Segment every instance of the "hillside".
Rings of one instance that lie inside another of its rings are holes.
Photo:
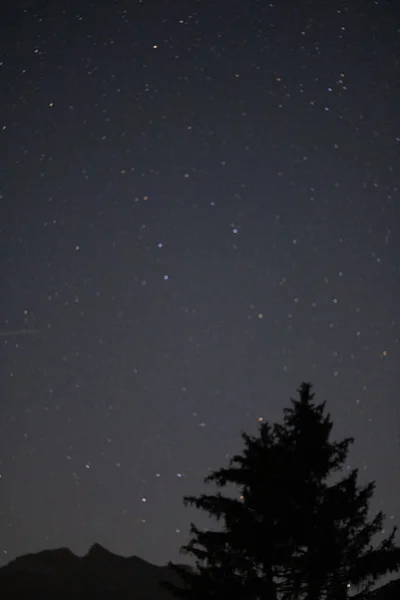
[[[157,566],[135,556],[123,557],[110,552],[98,544],[94,544],[85,556],[79,557],[66,548],[44,551],[19,557],[0,569],[0,599],[5,600],[59,600],[142,600],[173,600],[173,595],[159,586],[160,581],[165,580],[179,584],[178,576],[168,567]],[[378,589],[369,596],[368,600],[400,600],[400,578]],[[353,600],[362,600],[360,596],[353,596]]]
[[[95,543],[84,557],[78,557],[66,548],[42,551],[38,553],[21,556],[0,569],[0,597],[5,600],[32,600],[74,599],[79,600],[105,600],[111,598],[115,600],[171,600],[171,594],[159,586],[159,581],[164,580],[179,583],[177,576],[170,568],[153,565],[135,556],[123,557],[114,554]]]

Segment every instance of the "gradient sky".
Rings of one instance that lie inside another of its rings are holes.
[[[160,565],[178,558],[191,522],[207,524],[200,512],[183,507],[182,496],[207,491],[202,479],[242,448],[240,429],[255,433],[259,416],[276,423],[302,380],[313,382],[317,401],[326,401],[334,423],[333,438],[356,437],[347,468],[360,467],[360,482],[377,481],[372,509],[387,513],[387,533],[400,522],[399,225],[400,216],[399,19],[395,2],[287,1],[120,1],[90,2],[16,2],[1,15],[1,253],[0,564],[24,553],[65,546],[82,555],[94,541],[124,556],[134,554]]]

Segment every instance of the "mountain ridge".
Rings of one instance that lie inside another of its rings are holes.
[[[154,565],[134,555],[126,557],[115,554],[99,544],[93,544],[85,555],[79,557],[67,548],[60,548],[22,555],[14,559],[0,569],[0,597],[8,599],[29,600],[34,599],[49,600],[55,597],[63,600],[69,598],[84,600],[107,600],[111,598],[115,600],[172,600],[173,596],[170,592],[161,588],[160,583],[163,579],[179,586],[180,580],[170,567]]]
[[[61,600],[72,598],[79,600],[110,600],[174,600],[172,593],[162,588],[160,584],[162,580],[179,585],[182,581],[169,565],[161,566],[155,565],[135,555],[125,557],[114,553],[95,542],[83,556],[76,555],[68,548],[64,547],[26,554],[15,558],[6,565],[0,568],[0,597],[9,600],[52,600],[56,597]],[[400,600],[400,577],[376,589],[367,596],[359,594],[352,596],[350,600]],[[192,566],[184,565],[190,570]]]

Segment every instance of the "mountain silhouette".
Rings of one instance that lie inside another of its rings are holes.
[[[158,584],[163,580],[179,585],[179,577],[167,566],[157,566],[135,556],[123,557],[113,553],[98,544],[94,544],[82,558],[65,548],[41,551],[35,554],[29,554],[19,557],[0,569],[0,599],[5,600],[52,600],[56,599],[97,600],[173,600],[173,595]]]
[[[162,580],[180,585],[179,577],[167,566],[156,566],[136,556],[124,557],[115,554],[95,543],[83,557],[79,557],[67,548],[61,548],[20,556],[0,569],[0,599],[8,600],[88,600],[174,600],[174,596],[159,585]],[[400,578],[377,589],[368,596],[368,600],[400,600]],[[354,595],[351,600],[365,600],[361,595]]]

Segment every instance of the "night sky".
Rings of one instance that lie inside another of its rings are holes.
[[[213,490],[202,479],[242,448],[240,429],[256,434],[259,418],[277,423],[302,380],[313,382],[317,402],[326,401],[334,423],[333,438],[356,437],[347,468],[360,467],[360,483],[376,480],[377,487],[371,508],[386,513],[386,536],[400,519],[400,301],[400,158],[399,17],[395,2],[287,1],[118,1],[14,2],[1,13],[1,254],[0,564],[24,553],[65,546],[82,556],[94,541],[121,555],[137,555],[159,565],[178,558],[192,519],[199,526],[208,524],[201,512],[183,507],[182,496]]]

